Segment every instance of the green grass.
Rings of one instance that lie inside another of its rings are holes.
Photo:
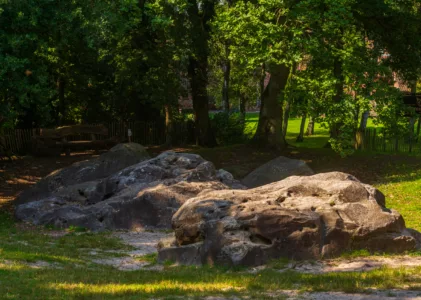
[[[146,262],[150,264],[150,265],[154,265],[157,264],[157,253],[149,253],[151,254],[142,255],[144,256],[137,257],[137,261],[138,260],[142,262]]]
[[[92,263],[90,259],[117,255],[106,250],[131,250],[108,233],[98,233],[82,232],[77,228],[63,236],[51,236],[58,231],[53,229],[26,227],[16,223],[9,213],[0,212],[0,299],[140,299],[159,298],[163,299],[196,298],[207,296],[224,296],[251,297],[247,299],[269,299],[269,295],[278,295],[280,290],[367,292],[371,289],[421,289],[421,267],[393,269],[384,268],[369,272],[330,273],[321,275],[303,274],[292,271],[280,272],[290,261],[283,259],[272,261],[267,269],[253,274],[242,268],[233,269],[217,267],[184,267],[165,264],[163,272],[144,270],[125,272],[109,267]],[[285,155],[306,160],[316,172],[341,171],[353,174],[365,182],[377,186],[386,196],[387,206],[399,211],[405,219],[407,226],[421,231],[421,203],[419,199],[421,187],[421,160],[417,157],[405,155],[388,155],[372,153],[359,153],[349,158],[341,159],[329,149],[312,149],[300,148],[283,152],[269,151],[248,146],[239,145],[214,149],[194,149],[195,152],[214,162],[216,166],[235,173],[236,177],[242,177],[255,167],[279,155]],[[365,250],[343,254],[344,258],[366,257],[372,255]],[[28,264],[42,261],[54,264],[55,268],[33,268]],[[156,253],[137,258],[151,264],[156,264]],[[90,255],[90,249],[95,249],[97,256]],[[275,299],[284,299],[282,295]]]
[[[269,269],[253,274],[242,271],[235,271],[214,267],[166,267],[162,272],[150,271],[142,271],[124,272],[108,267],[98,266],[82,267],[74,267],[71,263],[63,265],[61,269],[32,269],[21,263],[4,264],[0,262],[0,276],[2,283],[0,287],[0,294],[3,299],[114,299],[118,298],[131,299],[146,299],[153,298],[174,299],[178,296],[197,298],[207,296],[246,296],[252,299],[262,299],[269,294],[275,294],[283,290],[318,291],[366,292],[370,289],[390,289],[399,288],[404,286],[411,289],[417,289],[421,287],[420,268],[382,269],[366,273],[357,272],[333,273],[320,275],[302,274],[293,271],[279,272],[273,269]]]
[[[299,143],[296,142],[296,139],[299,134],[300,130],[301,122],[301,118],[289,118],[288,127],[286,138],[287,142],[292,145],[296,147],[311,148],[321,148],[325,146],[329,138],[329,130],[325,128],[319,123],[315,123],[315,128],[314,135],[310,136],[305,136],[303,142]],[[246,114],[246,124],[244,132],[247,137],[252,137],[256,130],[258,122],[259,117],[259,113],[255,112]],[[381,125],[377,126],[374,124],[372,119],[368,119],[367,128],[378,128],[382,127]],[[305,128],[306,130],[308,125],[309,120],[307,117]]]
[[[376,187],[384,193],[386,197],[388,206],[397,210],[404,216],[407,227],[413,228],[421,231],[421,169],[415,169],[410,165],[403,163],[399,168],[399,172],[392,173],[385,178],[383,183],[377,185]]]

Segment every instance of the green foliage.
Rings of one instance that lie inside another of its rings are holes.
[[[50,126],[71,123],[96,123],[117,120],[147,120],[163,122],[164,106],[177,107],[178,98],[192,94],[192,86],[197,90],[195,97],[205,101],[208,92],[220,107],[224,68],[231,66],[229,94],[233,108],[254,105],[261,96],[262,80],[270,75],[270,66],[282,64],[292,68],[295,72],[286,89],[280,92],[279,99],[287,99],[292,106],[291,114],[318,117],[333,134],[329,144],[344,157],[352,152],[353,136],[358,127],[358,120],[363,112],[369,110],[375,111],[388,134],[401,135],[406,126],[408,113],[402,106],[400,93],[391,85],[397,76],[407,83],[416,82],[421,71],[421,17],[418,1],[307,0],[295,1],[240,0],[229,2],[217,2],[212,0],[142,1],[127,0],[87,1],[16,0],[0,1],[0,127]],[[222,126],[215,124],[220,141],[224,143],[242,140],[231,132],[221,133]],[[242,127],[233,117],[220,117],[223,124],[238,124],[229,127]]]
[[[232,144],[239,143],[244,141],[244,135],[245,121],[244,116],[240,113],[231,113],[221,112],[213,115],[211,119],[211,123],[213,128],[214,128],[216,137],[219,144]]]

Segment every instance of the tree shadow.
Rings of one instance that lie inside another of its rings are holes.
[[[247,272],[238,272],[221,268],[197,267],[177,267],[163,271],[141,271],[123,272],[108,268],[82,270],[68,267],[61,269],[2,268],[0,264],[0,270],[3,280],[7,280],[8,295],[18,299],[26,299],[28,293],[36,294],[38,298],[49,297],[103,299],[117,298],[132,299],[159,297],[167,298],[185,296],[194,297],[217,296],[221,297],[244,296],[255,296],[259,298],[269,294],[273,296],[283,296],[283,290],[297,290],[314,292],[321,291],[339,291],[348,293],[365,292],[371,292],[373,288],[386,289],[419,288],[421,284],[420,276],[410,276],[418,273],[420,268],[409,270],[388,270],[384,269],[370,272],[350,272],[319,274],[305,274],[292,271],[280,272],[270,269],[254,274]],[[406,295],[406,299],[415,298],[416,294]],[[341,300],[341,294],[334,297]]]

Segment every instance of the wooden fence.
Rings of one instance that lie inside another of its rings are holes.
[[[131,141],[147,146],[158,145],[163,145],[166,141],[166,131],[165,124],[154,122],[112,122],[104,125],[108,128],[108,135],[95,135],[96,140],[104,140],[116,137],[121,141],[128,141],[128,129],[132,131]],[[0,155],[11,154],[26,154],[30,152],[32,147],[32,140],[34,136],[42,134],[43,129],[37,128],[32,129],[2,129],[0,132]],[[172,137],[173,144],[184,144],[192,142],[194,130],[192,124],[188,122],[177,122],[173,124]],[[91,140],[91,134],[70,135],[67,139],[69,141],[80,141]]]
[[[406,134],[394,135],[387,134],[382,128],[370,128],[362,132],[358,132],[356,136],[356,149],[363,151],[369,151],[391,153],[421,153],[421,137],[416,135],[415,133],[407,132]]]

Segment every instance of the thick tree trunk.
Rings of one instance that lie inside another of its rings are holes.
[[[261,67],[261,71],[259,84],[260,96],[260,107],[259,119],[260,117],[262,112],[263,102],[263,96],[265,89],[266,70],[266,66],[264,62]]]
[[[297,63],[293,63],[290,73],[289,78],[290,93],[288,94],[288,98],[286,102],[284,111],[283,120],[283,125],[282,130],[284,138],[287,134],[289,119],[291,107],[291,104],[293,100],[294,81],[294,76],[296,72],[297,67]]]
[[[258,126],[254,139],[259,144],[280,149],[285,148],[287,144],[283,135],[282,134],[282,104],[284,97],[285,88],[287,84],[290,72],[290,68],[285,65],[273,65],[270,69],[271,78],[262,96],[262,101]]]
[[[59,111],[58,118],[58,125],[61,126],[63,125],[65,119],[66,113],[65,93],[65,83],[64,79],[60,76],[57,81],[57,85],[59,100],[59,108],[58,113]]]
[[[171,109],[170,105],[165,105],[165,122],[166,128],[165,126],[166,134],[166,143],[165,141],[166,146],[171,146],[173,141],[172,142],[173,130],[173,116],[172,107]]]
[[[191,95],[192,95],[195,120],[196,134],[196,142],[198,145],[210,147],[216,146],[216,140],[212,130],[209,115],[209,107],[207,90],[208,76],[208,56],[209,54],[208,43],[210,36],[210,22],[215,14],[214,7],[215,3],[211,1],[202,2],[200,6],[196,0],[188,0],[189,5],[187,10],[189,18],[192,24],[190,33],[191,35],[191,46],[194,54],[189,57],[188,71],[190,79]]]
[[[306,133],[307,136],[311,136],[314,135],[314,119],[315,118],[311,117],[310,116],[309,121]]]
[[[207,61],[200,62],[193,58],[190,58],[189,68],[191,91],[192,96],[196,130],[196,145],[211,147],[216,146],[216,140],[211,128],[209,116],[209,107],[207,91]]]
[[[360,124],[359,129],[359,131],[364,132],[366,130],[367,126],[367,124],[370,112],[367,110],[368,111],[364,111],[362,115]]]
[[[306,121],[306,115],[305,113],[302,117],[300,128],[300,132],[296,140],[296,142],[303,142],[304,140],[304,132]]]
[[[226,55],[224,64],[223,68],[224,78],[222,92],[222,99],[224,106],[224,111],[229,112],[230,108],[229,94],[230,78],[231,67],[231,63],[229,60],[229,51],[230,53],[229,45],[227,42],[225,45],[225,49]]]
[[[283,118],[283,122],[282,133],[284,137],[286,136],[288,128],[289,117],[290,113],[290,101],[287,101],[285,106]]]

